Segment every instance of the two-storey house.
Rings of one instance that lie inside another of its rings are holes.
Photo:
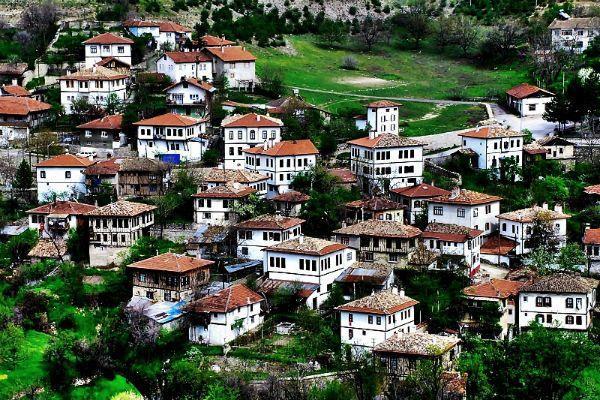
[[[244,170],[217,168],[202,168],[198,170],[197,176],[199,181],[199,190],[206,190],[218,186],[224,185],[229,182],[239,183],[240,185],[250,187],[256,190],[256,195],[260,197],[265,197],[267,190],[267,185],[268,177],[254,172]]]
[[[176,254],[168,252],[127,265],[127,269],[132,273],[133,296],[145,297],[155,302],[167,301],[172,302],[191,300],[195,291],[209,282],[210,274],[210,266],[215,262],[180,254]]]
[[[529,243],[532,235],[533,228],[536,223],[547,224],[553,232],[554,239],[558,248],[566,246],[567,234],[567,220],[571,216],[563,213],[561,205],[556,205],[554,210],[548,209],[548,204],[544,203],[542,207],[536,206],[504,213],[497,216],[499,224],[499,233],[506,238],[514,241],[517,245],[515,249],[515,255],[529,254],[533,249],[533,245]]]
[[[162,161],[144,158],[134,158],[130,157],[116,160],[116,164],[119,165],[117,183],[117,194],[119,198],[136,197],[150,197],[163,195],[167,188],[170,177],[171,165]]]
[[[590,272],[597,274],[600,270],[600,228],[591,229],[588,227],[586,227],[582,241],[584,246],[584,249],[588,259],[588,268]]]
[[[345,245],[330,241],[301,235],[294,238],[286,240],[263,249],[264,256],[263,261],[263,267],[268,280],[306,283],[316,285],[316,289],[306,300],[306,306],[316,310],[328,297],[335,279],[351,264],[355,261],[356,255],[354,250]]]
[[[159,21],[137,20],[128,20],[123,22],[123,27],[127,29],[132,36],[140,37],[146,34],[150,34],[158,47],[159,48],[163,48],[176,49],[187,40],[191,40],[192,34],[192,30],[191,29],[171,21]]]
[[[546,105],[553,99],[554,94],[537,86],[526,83],[522,83],[506,91],[508,106],[518,112],[521,117],[537,115],[543,115],[546,110]]]
[[[272,246],[283,241],[298,237],[301,233],[301,224],[305,221],[297,218],[266,214],[238,223],[236,227],[238,231],[237,250],[237,257],[254,260],[263,260],[264,255],[262,250],[266,247]]]
[[[427,204],[428,208],[428,223],[434,222],[459,225],[483,231],[484,235],[488,235],[495,231],[497,226],[497,221],[496,217],[500,211],[500,205],[501,197],[459,188],[458,187],[453,189],[450,193],[429,199]]]
[[[40,162],[36,166],[37,194],[38,202],[43,202],[58,199],[79,199],[87,194],[84,171],[89,166],[95,163],[89,159],[69,154],[62,154]]]
[[[179,114],[190,115],[196,117],[205,117],[210,111],[213,96],[217,89],[208,82],[189,77],[185,77],[169,86],[165,90],[167,97],[167,104],[171,112]]]
[[[129,65],[132,65],[132,55],[131,48],[134,43],[131,39],[116,35],[112,33],[102,33],[83,42],[85,49],[85,64],[86,68],[90,68],[100,61],[104,58],[113,57]]]
[[[208,142],[205,137],[206,129],[206,120],[194,118],[178,114],[168,113],[135,122],[133,125],[137,127],[138,135],[138,152],[139,156],[153,159],[155,158],[177,164],[182,161],[200,160],[207,147]]]
[[[239,206],[252,194],[256,192],[253,188],[247,186],[243,186],[238,183],[228,182],[228,183],[210,188],[193,195],[194,199],[194,221],[199,224],[220,225],[230,225],[238,222],[238,215],[235,208]]]
[[[401,104],[388,100],[380,100],[369,103],[366,107],[368,114],[359,116],[355,120],[357,128],[363,130],[375,133],[376,136],[384,133],[399,134],[399,108]]]
[[[502,279],[492,279],[486,282],[464,288],[463,293],[466,298],[466,312],[459,324],[461,331],[467,331],[481,335],[483,338],[500,339],[513,339],[517,318],[517,311],[516,307],[519,290],[526,283],[518,281],[513,281]],[[500,328],[498,331],[490,331],[488,324],[481,324],[481,318],[487,312],[486,308],[491,308],[495,305],[500,315],[498,323]]]
[[[366,262],[356,261],[347,268],[337,277],[335,281],[341,288],[345,300],[351,300],[363,297],[379,291],[391,289],[394,282],[394,272],[390,265],[386,263]]]
[[[310,200],[310,196],[304,193],[293,190],[289,190],[289,191],[275,196],[270,199],[273,203],[277,212],[283,215],[288,216],[299,216],[303,205]]]
[[[418,238],[421,234],[421,230],[415,227],[396,221],[374,220],[368,220],[361,222],[335,230],[333,233],[337,242],[347,245],[357,250],[359,260],[364,261],[372,261],[393,264],[395,268],[404,268],[408,261],[408,257],[417,247]]]
[[[457,134],[462,137],[462,149],[471,149],[477,156],[477,161],[475,167],[479,169],[493,169],[502,171],[501,167],[504,159],[512,158],[518,167],[522,167],[523,145],[523,133],[507,129],[500,126],[482,126],[470,131]]]
[[[340,315],[340,336],[342,344],[351,346],[355,352],[370,350],[396,333],[402,334],[416,331],[415,322],[415,307],[419,302],[405,295],[403,290],[398,291],[395,287],[390,290],[384,290],[350,302],[336,308]]]
[[[290,190],[290,186],[296,174],[306,171],[315,166],[319,152],[312,142],[308,139],[296,140],[282,141],[277,143],[267,142],[261,145],[243,150],[245,157],[245,169],[269,176],[267,183],[267,197],[271,198],[279,194],[285,193]]]
[[[345,206],[345,218],[347,223],[351,224],[371,219],[404,222],[404,206],[396,202],[386,198],[380,197],[370,197],[372,198],[358,200],[346,203]]]
[[[51,105],[28,97],[6,96],[0,96],[0,136],[0,145],[7,146],[14,141],[25,141],[29,138],[31,129],[39,126],[48,119]]]
[[[395,188],[390,190],[390,194],[391,198],[405,207],[405,220],[410,224],[415,224],[418,217],[423,215],[423,219],[427,219],[427,203],[429,199],[440,196],[448,195],[451,193],[446,190],[427,183],[423,183],[402,188]]]
[[[99,267],[122,263],[127,250],[139,239],[143,236],[148,236],[150,228],[154,223],[154,214],[155,206],[121,200],[93,210],[86,214],[89,220],[90,233],[89,248],[90,266]]]
[[[243,115],[235,115],[227,117],[222,121],[221,125],[225,146],[225,168],[230,169],[244,169],[245,161],[243,150],[269,142],[276,143],[281,140],[281,133],[283,126],[283,122],[279,119],[268,116],[251,113]]]
[[[518,326],[520,330],[527,329],[534,321],[545,327],[576,331],[586,331],[592,323],[592,312],[596,304],[596,290],[599,282],[595,279],[561,273],[544,276],[533,282],[528,283],[521,287],[519,294],[518,313]]]
[[[87,218],[83,216],[97,207],[87,204],[69,201],[55,201],[27,211],[29,222],[29,229],[37,230],[42,238],[66,239],[70,229],[87,228]]]
[[[575,163],[575,144],[563,138],[556,136],[547,136],[542,138],[541,138],[530,144],[525,146],[524,150],[533,147],[534,149],[541,148],[545,150],[544,159],[549,160],[553,160],[564,165],[567,170],[572,169]]]
[[[194,78],[201,81],[212,81],[213,77],[213,69],[211,56],[203,51],[186,52],[178,51],[168,51],[163,54],[163,56],[158,59],[156,68],[157,72],[165,74],[170,78],[172,82],[179,82],[184,78]]]
[[[73,73],[69,73],[59,78],[61,94],[61,104],[67,114],[71,114],[76,111],[73,107],[73,103],[78,101],[84,99],[90,104],[100,107],[105,107],[110,96],[115,96],[119,101],[124,101],[127,96],[127,83],[129,79],[129,75],[120,70],[114,70],[106,68],[102,66],[92,66]]]
[[[227,45],[229,46],[212,47],[208,47],[204,49],[212,58],[212,68],[214,77],[227,77],[228,87],[252,91],[256,82],[255,64],[256,58],[253,54],[246,50],[245,47]]]
[[[437,266],[443,269],[460,269],[464,268],[464,272],[467,276],[472,277],[479,271],[480,265],[480,248],[482,243],[483,231],[463,226],[453,224],[433,223],[429,223],[422,233],[423,243],[427,249],[439,255]]]
[[[114,150],[127,144],[127,136],[123,133],[122,124],[122,115],[118,114],[116,115],[108,115],[77,126],[76,128],[81,132],[80,137],[80,143],[82,146],[106,149]]]
[[[557,50],[562,50],[576,53],[580,53],[586,50],[590,43],[600,32],[600,17],[584,17],[578,18],[555,18],[548,27],[551,35],[551,40],[553,48]]]
[[[191,323],[189,329],[189,340],[193,342],[221,346],[248,332],[257,328],[263,322],[264,317],[261,311],[261,305],[264,300],[262,296],[242,284],[236,284],[193,302],[185,308],[190,314]]]

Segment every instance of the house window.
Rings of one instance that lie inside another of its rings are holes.
[[[528,110],[531,111],[535,111],[536,109],[536,104],[529,104],[528,106]]]
[[[381,325],[382,321],[381,317],[379,316],[377,316],[376,319],[376,323],[377,325]]]
[[[443,215],[443,207],[441,206],[435,206],[433,207],[434,215],[439,215],[439,216]]]
[[[119,54],[124,54],[125,50],[124,52],[124,46],[118,46],[118,48],[117,49]]]
[[[571,325],[574,324],[574,317],[569,315],[567,316],[566,317],[565,322],[567,325]]]
[[[566,301],[566,308],[573,308],[574,306],[573,298],[567,298]]]
[[[582,316],[576,316],[576,325],[582,325]]]
[[[90,51],[92,54],[96,54],[97,52],[97,46],[92,46],[90,47]]]
[[[540,323],[544,323],[544,316],[541,314],[537,314],[535,318],[536,320],[536,322]]]
[[[391,253],[393,254],[389,254],[389,262],[397,262],[398,260],[398,254]]]
[[[457,211],[457,217],[465,218],[463,217],[465,217],[466,211],[464,208],[458,208]]]
[[[71,171],[65,171],[65,177],[66,179],[70,179],[71,177]]]
[[[348,335],[349,339],[353,339],[353,329],[349,329],[348,331]]]
[[[44,171],[40,171],[40,178],[46,178],[46,172]]]
[[[373,324],[373,317],[374,316],[370,315],[368,317],[368,322],[369,324]]]

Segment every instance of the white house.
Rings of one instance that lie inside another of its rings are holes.
[[[244,169],[245,161],[243,150],[259,145],[261,145],[268,141],[275,143],[281,141],[281,131],[284,123],[279,119],[268,116],[252,113],[242,115],[235,115],[227,117],[223,120],[221,125],[225,146],[225,168],[230,169]]]
[[[189,329],[189,341],[212,345],[223,345],[230,342],[239,336],[258,327],[263,322],[264,318],[261,312],[261,304],[264,299],[258,294],[242,284],[236,284],[210,295],[190,303],[186,308],[194,317]]]
[[[205,50],[212,58],[212,69],[214,77],[227,77],[227,82],[229,87],[240,89],[252,90],[257,81],[255,70],[255,65],[256,57],[243,47],[239,46],[229,46],[211,47],[206,47]]]
[[[499,126],[482,126],[466,132],[457,134],[462,137],[462,148],[472,150],[477,156],[476,168],[481,169],[499,169],[501,166],[501,160],[512,157],[518,166],[522,167],[523,137],[523,133],[503,128]]]
[[[451,268],[466,266],[465,272],[467,276],[472,277],[477,273],[480,267],[480,249],[482,242],[482,238],[483,231],[459,225],[438,223],[429,223],[422,233],[423,243],[427,249],[442,256],[438,261],[438,267],[453,269]]]
[[[77,71],[74,73],[70,73],[59,78],[61,94],[61,104],[68,115],[74,112],[72,104],[75,100],[81,99],[85,99],[91,104],[101,107],[105,106],[109,96],[114,95],[119,101],[124,101],[127,96],[127,83],[130,76],[119,70],[115,70],[100,66],[94,66]]]
[[[423,144],[413,139],[389,133],[379,133],[375,131],[370,131],[369,136],[349,141],[351,157],[351,170],[357,177],[359,184],[362,190],[370,193],[378,191],[386,191],[390,189],[418,184],[422,182],[424,165],[423,152]]]
[[[238,234],[237,253],[238,257],[247,259],[258,260],[263,260],[264,256],[262,250],[266,247],[272,246],[283,241],[298,237],[301,233],[301,224],[305,221],[298,218],[287,217],[279,215],[271,215],[265,214],[237,224]]]
[[[153,159],[158,158],[162,160],[177,163],[188,160],[200,160],[207,147],[207,140],[204,136],[206,129],[206,119],[198,119],[178,114],[169,113],[142,120],[134,123],[138,130],[138,152],[139,156]]]
[[[37,127],[44,122],[48,118],[51,105],[28,97],[6,96],[0,96],[0,146],[7,147],[14,141],[26,141],[30,134],[30,129]]]
[[[200,51],[189,52],[175,51],[166,51],[157,61],[157,72],[166,74],[174,83],[181,81],[182,78],[194,78],[203,81],[212,81],[213,77],[213,71],[212,58],[206,52]]]
[[[521,117],[537,115],[544,115],[546,108],[546,104],[553,100],[554,94],[548,91],[533,85],[522,83],[506,91],[507,97],[507,105],[517,111]]]
[[[129,65],[132,65],[132,55],[131,48],[134,43],[131,39],[116,35],[112,33],[102,33],[83,42],[85,49],[85,64],[86,68],[90,68],[100,61],[104,58],[113,57]]]
[[[500,211],[500,205],[501,197],[459,188],[455,188],[448,194],[429,199],[428,204],[428,222],[433,224],[433,222],[465,226],[474,229],[483,231],[484,235],[488,235],[495,231],[497,226],[497,221],[496,217]]]
[[[492,279],[486,282],[464,288],[462,293],[466,296],[467,311],[459,323],[461,330],[465,330],[477,332],[480,312],[484,305],[489,303],[496,304],[500,313],[499,324],[502,330],[493,338],[504,339],[509,339],[513,338],[516,321],[516,304],[520,288],[525,284],[524,282],[501,279]]]
[[[316,310],[328,297],[336,278],[349,266],[356,260],[355,250],[349,248],[348,246],[326,240],[301,235],[264,248],[263,268],[269,280],[307,283],[317,285],[316,290],[306,300],[306,305]]]
[[[554,19],[548,27],[551,34],[552,47],[557,50],[562,50],[571,51],[576,53],[580,53],[586,50],[590,43],[600,32],[600,17],[578,18],[569,18],[560,18]]]
[[[48,203],[27,211],[29,222],[29,228],[39,232],[41,237],[45,238],[66,239],[70,229],[87,228],[87,218],[83,215],[97,208],[96,206],[87,204],[69,201],[59,201],[61,200]]]
[[[427,201],[431,198],[450,194],[450,192],[446,190],[427,183],[423,183],[402,188],[395,188],[390,190],[390,195],[392,199],[406,207],[404,213],[406,221],[410,224],[414,224],[419,215],[426,214],[427,212]]]
[[[597,274],[600,270],[600,228],[591,229],[587,226],[582,240],[583,246],[588,259],[588,266],[591,272]]]
[[[81,198],[87,193],[84,170],[95,162],[85,157],[80,157],[70,154],[62,154],[43,161],[36,165],[36,173],[38,193],[38,202],[44,202],[59,199],[64,200]]]
[[[247,186],[243,186],[238,183],[229,182],[224,185],[216,186],[200,192],[193,195],[194,199],[194,221],[199,224],[202,223],[212,225],[228,225],[238,223],[238,216],[234,208],[245,200],[257,190]]]
[[[562,206],[556,205],[553,211],[548,208],[548,204],[544,203],[542,207],[536,206],[529,208],[517,210],[501,214],[497,216],[499,224],[499,233],[506,238],[514,241],[517,245],[515,249],[515,255],[527,254],[531,252],[532,248],[529,242],[531,238],[533,228],[537,220],[538,221],[545,224],[549,224],[559,248],[566,246],[567,236],[567,220],[571,216],[562,212]]]
[[[146,34],[150,34],[153,38],[159,48],[167,46],[171,49],[174,49],[187,40],[191,40],[192,33],[191,29],[171,21],[159,21],[137,20],[129,20],[123,22],[123,25],[133,36],[140,37]]]
[[[199,181],[199,186],[200,190],[206,190],[218,186],[224,185],[229,182],[239,183],[240,185],[250,187],[254,189],[257,196],[262,197],[266,196],[268,177],[254,172],[243,170],[218,168],[203,168],[199,169],[197,174]]]
[[[245,157],[245,169],[251,171],[256,172],[270,177],[267,183],[267,197],[272,197],[286,192],[290,190],[290,185],[297,173],[308,170],[316,165],[317,156],[319,153],[317,149],[309,139],[295,140],[283,141],[273,144],[270,142],[266,142],[261,146],[257,146],[243,150]]]
[[[167,104],[171,112],[187,115],[192,115],[202,117],[206,115],[210,110],[213,96],[217,89],[208,82],[192,78],[181,78],[181,80],[172,84],[165,89],[167,97]]]
[[[351,224],[371,219],[378,220],[395,221],[404,222],[404,207],[399,203],[383,197],[371,197],[371,198],[352,201],[345,204],[346,223]]]
[[[518,322],[519,329],[526,329],[535,321],[546,327],[577,331],[586,331],[592,322],[592,311],[596,305],[596,290],[599,282],[594,279],[561,273],[556,273],[539,278],[536,282],[525,284],[520,290],[518,308],[519,315]]]
[[[399,128],[398,124],[399,120],[399,108],[401,104],[386,100],[381,100],[372,102],[367,105],[367,118],[366,122],[369,133],[373,132],[377,136],[381,134],[388,133],[398,135],[399,133]]]
[[[415,307],[419,302],[405,295],[404,291],[394,288],[390,290],[384,290],[335,308],[340,314],[340,336],[342,345],[349,345],[357,352],[371,349],[397,333],[407,333],[416,331],[415,322]]]

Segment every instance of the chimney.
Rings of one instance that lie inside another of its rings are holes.
[[[267,150],[269,147],[268,141],[265,141],[263,144],[263,150]]]
[[[95,64],[92,68],[92,72],[95,73],[96,73],[97,69]]]
[[[400,288],[399,294],[401,297],[405,297],[405,292],[404,288]]]
[[[224,48],[222,45],[221,47],[220,50],[221,48],[221,53],[224,53]]]
[[[557,203],[554,208],[554,211],[560,213],[564,212],[563,211],[563,207],[562,204],[559,204]]]
[[[457,198],[460,194],[460,188],[457,186],[452,189],[449,199],[453,199]]]
[[[585,223],[584,226],[584,232],[590,229],[590,223]]]
[[[260,121],[260,115],[258,114],[256,114],[256,120],[259,121]]]
[[[542,205],[542,207],[544,210],[548,210],[548,203],[546,202],[545,201]]]
[[[299,90],[298,88],[294,88],[293,87],[292,92],[295,97],[298,97],[299,95]]]
[[[13,86],[17,86],[18,84],[18,82],[16,78],[13,78],[12,80],[12,84]]]
[[[376,131],[372,129],[370,130],[369,131],[369,137],[370,139],[374,139],[378,136]]]
[[[298,238],[299,242],[299,244],[303,244],[304,242],[304,234],[300,234]]]
[[[392,294],[396,294],[396,295],[398,294],[398,290],[397,286],[392,286],[391,290]]]

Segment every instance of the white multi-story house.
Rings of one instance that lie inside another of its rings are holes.
[[[187,115],[191,115],[199,117],[204,117],[210,111],[213,95],[218,90],[208,82],[192,78],[182,78],[181,80],[167,87],[165,90],[167,97],[167,105],[171,112]]]
[[[200,160],[207,147],[208,141],[204,136],[206,132],[206,119],[198,119],[178,114],[168,113],[143,120],[134,123],[138,130],[138,152],[139,156],[153,159],[158,157],[162,161],[166,161],[177,163],[181,161]]]
[[[64,200],[81,198],[87,193],[84,170],[95,162],[85,157],[80,157],[70,154],[62,154],[43,161],[36,165],[36,169],[38,200],[40,202],[52,201],[56,199],[60,199]]]
[[[479,271],[480,265],[480,248],[482,243],[483,231],[463,226],[451,224],[433,223],[429,223],[422,233],[423,243],[427,249],[441,256],[437,263],[439,268],[448,269],[465,266],[466,268],[465,272],[467,276],[472,277]]]
[[[499,232],[502,236],[515,242],[516,243],[515,254],[518,255],[529,254],[532,250],[532,246],[529,242],[531,238],[533,227],[537,221],[543,224],[549,224],[559,248],[565,247],[567,238],[567,220],[571,215],[564,214],[560,205],[556,205],[554,210],[549,209],[547,203],[544,203],[542,207],[536,206],[529,208],[517,210],[501,214],[497,216],[499,224]]]
[[[427,201],[431,198],[450,194],[450,192],[446,190],[427,183],[423,183],[407,187],[391,189],[390,194],[391,198],[405,207],[404,213],[406,221],[410,224],[414,224],[419,216],[427,213]]]
[[[230,169],[244,169],[245,161],[243,150],[262,144],[269,141],[275,143],[281,141],[281,131],[284,123],[279,119],[268,116],[251,113],[243,115],[235,115],[227,117],[223,120],[221,126],[225,144],[225,168]]]
[[[506,91],[507,97],[507,105],[517,111],[521,117],[536,115],[544,115],[546,108],[546,104],[553,100],[554,94],[548,91],[533,85],[526,83],[522,83]]]
[[[340,315],[340,335],[342,345],[351,345],[354,351],[359,352],[371,349],[397,333],[407,333],[416,331],[415,322],[415,307],[419,302],[405,295],[403,290],[398,291],[395,287],[390,290],[384,290],[350,302],[336,308]]]
[[[193,195],[194,199],[194,221],[199,224],[220,225],[230,225],[238,222],[238,216],[234,208],[247,200],[250,195],[257,191],[249,186],[243,186],[238,183],[229,182],[224,185],[216,186]]]
[[[418,184],[422,182],[424,165],[423,152],[423,144],[415,140],[389,133],[379,133],[375,131],[370,131],[369,136],[349,141],[351,157],[351,171],[355,173],[362,190],[371,193],[377,191],[386,191],[390,189]]]
[[[546,136],[528,144],[523,147],[525,159],[524,160],[525,163],[534,164],[540,159],[553,160],[564,165],[567,170],[571,169],[575,164],[575,144],[563,138],[556,136]]]
[[[588,260],[588,268],[592,273],[597,274],[600,270],[600,228],[591,229],[587,226],[582,240],[584,247]]]
[[[305,221],[297,218],[265,214],[237,224],[236,227],[238,231],[237,250],[237,257],[254,260],[263,260],[263,249],[267,247],[272,246],[286,240],[292,239],[301,235],[301,224]]]
[[[482,126],[472,130],[458,134],[462,139],[462,148],[472,150],[477,156],[477,162],[474,166],[480,169],[501,169],[501,160],[512,157],[518,166],[522,167],[523,138],[524,134],[498,126]]]
[[[554,19],[548,27],[551,34],[552,45],[555,50],[562,50],[571,51],[576,53],[580,53],[586,50],[590,43],[600,32],[600,18],[596,17],[582,18],[560,18]]]
[[[127,84],[129,76],[120,70],[114,70],[99,66],[92,66],[66,75],[59,78],[61,94],[61,104],[68,115],[74,112],[72,105],[75,100],[85,99],[91,104],[101,107],[105,106],[109,96],[114,95],[119,101],[124,101],[127,96]]]
[[[435,222],[465,226],[474,229],[483,231],[484,235],[488,235],[495,231],[497,226],[497,220],[496,216],[499,214],[501,197],[458,188],[455,188],[448,194],[429,199],[428,204],[428,222],[431,223]]]
[[[293,238],[268,247],[264,248],[263,267],[268,280],[307,283],[316,285],[316,290],[306,298],[306,305],[316,310],[328,297],[336,278],[349,266],[356,260],[355,250],[336,242],[300,235],[299,237]]]
[[[132,55],[131,48],[134,43],[131,39],[120,36],[110,33],[104,33],[93,37],[83,42],[85,49],[85,64],[86,68],[90,68],[105,58],[112,57],[132,66]]]
[[[367,109],[367,116],[356,120],[357,126],[360,129],[375,133],[375,136],[385,133],[389,133],[397,135],[399,134],[399,108],[401,104],[386,100],[380,100],[369,103],[366,107]]]
[[[194,78],[203,81],[212,81],[213,77],[213,71],[212,58],[206,52],[200,51],[189,52],[175,51],[167,51],[157,61],[157,72],[166,74],[174,83],[181,81],[182,78]]]
[[[296,174],[310,169],[315,166],[319,152],[312,142],[308,139],[298,140],[282,141],[274,144],[267,142],[261,145],[243,150],[245,157],[245,169],[251,171],[256,172],[270,177],[267,183],[267,197],[273,197],[279,194],[285,193],[290,190],[290,186]]]
[[[520,288],[525,284],[524,282],[501,279],[491,279],[490,281],[467,287],[462,290],[466,298],[467,311],[459,323],[461,330],[476,332],[485,337],[486,333],[478,331],[480,311],[487,304],[496,304],[500,313],[499,324],[502,330],[490,338],[497,339],[511,339],[514,334],[513,330],[515,327],[517,316],[516,304]]]
[[[96,206],[87,204],[69,201],[54,201],[27,211],[29,222],[29,228],[39,232],[42,238],[66,239],[70,229],[87,228],[87,218],[83,215],[97,208]]]
[[[263,322],[264,318],[261,312],[261,303],[265,300],[260,295],[242,284],[236,284],[193,302],[185,308],[194,316],[193,322],[189,328],[189,341],[212,345],[223,345],[230,342],[242,334],[255,329]]]
[[[527,329],[534,320],[545,327],[579,331],[586,331],[592,323],[592,312],[596,304],[596,290],[599,282],[594,279],[561,273],[555,273],[540,278],[532,283],[527,283],[520,289],[518,307],[518,329]]]
[[[150,34],[153,38],[159,48],[167,46],[171,49],[174,49],[187,40],[191,40],[192,33],[191,29],[171,21],[159,21],[137,20],[130,20],[123,22],[123,25],[133,36],[140,37],[146,34]]]
[[[266,195],[268,177],[254,172],[244,170],[217,168],[200,168],[197,174],[199,182],[199,186],[200,190],[206,190],[218,186],[222,186],[229,182],[232,182],[255,189],[256,196],[263,197]]]
[[[229,87],[240,89],[253,90],[256,80],[255,65],[256,57],[242,46],[229,46],[210,47],[204,49],[212,58],[212,70],[215,78],[223,76],[227,78],[227,82]]]
[[[91,211],[86,214],[89,219],[90,234],[89,247],[90,266],[94,267],[107,266],[113,264],[120,264],[123,260],[128,249],[139,239],[143,236],[148,236],[150,228],[154,223],[154,211],[157,207],[145,204],[126,201],[118,201]]]

